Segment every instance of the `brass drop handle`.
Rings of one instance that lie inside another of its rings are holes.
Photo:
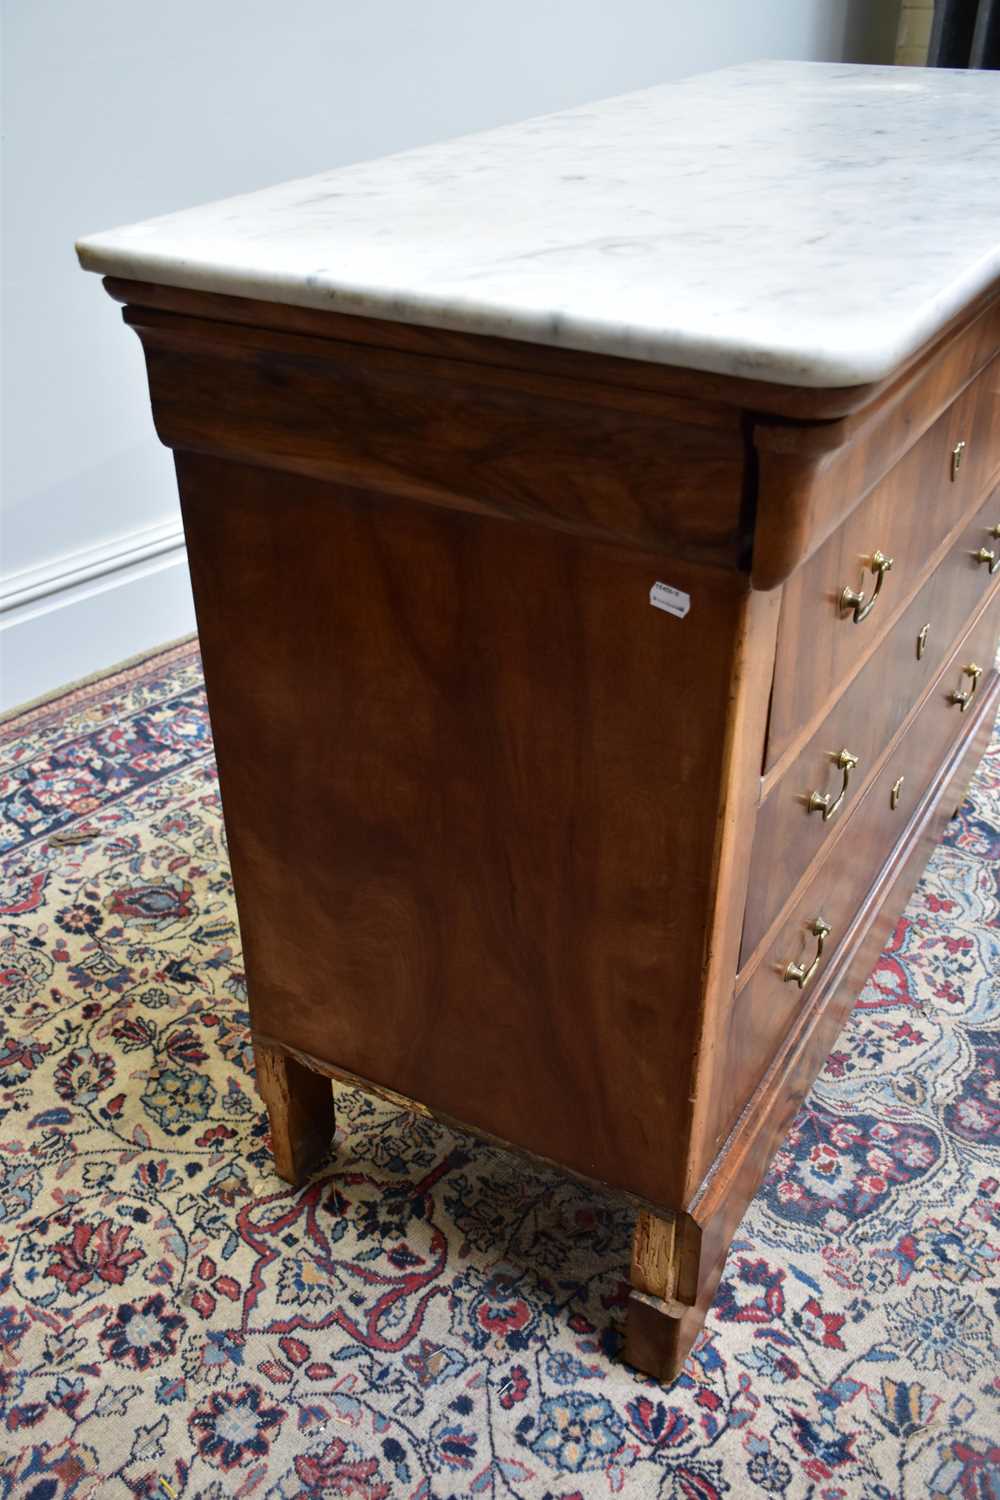
[[[843,589],[840,599],[840,607],[843,612],[853,610],[853,623],[860,623],[870,614],[881,592],[885,575],[893,566],[893,559],[876,550],[871,556],[867,567],[876,578],[875,587],[870,598],[866,598],[864,592],[847,587]]]
[[[992,549],[982,546],[973,555],[976,563],[988,565],[988,571],[991,576],[1000,571],[1000,549]]]
[[[843,780],[840,792],[834,800],[829,793],[822,794],[817,791],[812,792],[808,801],[808,812],[821,812],[824,823],[831,820],[840,808],[848,792],[851,772],[859,764],[859,758],[845,748],[833,757],[834,764],[843,772]]]
[[[800,990],[805,988],[814,976],[822,957],[825,941],[832,929],[822,916],[817,916],[809,926],[808,931],[817,938],[817,950],[809,966],[794,962],[789,962],[784,971],[783,982],[794,982]]]
[[[962,668],[962,674],[971,680],[971,687],[967,690],[955,690],[950,693],[948,701],[952,704],[958,706],[963,714],[974,698],[983,670],[980,666],[974,663],[970,663]]]

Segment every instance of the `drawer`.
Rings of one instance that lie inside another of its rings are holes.
[[[995,360],[965,390],[805,564],[784,585],[765,767],[773,766],[802,727],[810,723],[904,607],[947,539],[976,503],[1000,467],[1000,360]],[[862,594],[865,602],[857,610],[842,604],[845,588]],[[877,552],[892,559],[891,571],[873,572],[871,563]],[[880,577],[882,586],[871,604]]]
[[[921,711],[849,817],[832,847],[780,926],[759,963],[751,969],[735,997],[727,1038],[727,1076],[734,1084],[734,1108],[749,1097],[808,998],[809,990],[784,977],[790,962],[807,968],[817,953],[818,939],[811,927],[820,917],[831,927],[815,977],[818,981],[845,935],[859,906],[903,833],[907,823],[967,722],[960,709],[949,702],[949,694],[963,682],[960,665],[975,658],[985,667],[976,692],[983,696],[996,677],[992,665],[1000,619],[999,593],[952,658]],[[902,780],[898,801],[892,790]]]
[[[748,959],[801,876],[826,843],[870,776],[874,765],[902,723],[926,691],[989,591],[1000,586],[1000,567],[991,575],[1000,551],[1000,487],[978,510],[949,552],[823,720],[799,754],[768,788],[757,817],[740,963]],[[841,768],[836,757],[848,751],[858,765]],[[829,800],[825,810],[814,802],[813,796]],[[843,799],[833,812],[838,793],[846,787]],[[989,666],[993,655],[987,654],[984,665]]]

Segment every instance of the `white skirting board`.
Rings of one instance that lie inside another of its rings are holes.
[[[195,625],[182,528],[178,520],[171,520],[0,579],[0,713],[194,630]]]

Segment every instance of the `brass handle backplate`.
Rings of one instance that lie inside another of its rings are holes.
[[[970,663],[962,668],[962,675],[968,677],[971,681],[971,687],[967,690],[957,690],[950,692],[948,701],[952,704],[958,706],[963,714],[974,698],[983,670],[980,666],[974,663]]]
[[[800,990],[805,988],[813,977],[820,963],[823,953],[825,941],[832,929],[822,916],[817,916],[809,926],[808,931],[817,938],[817,946],[815,955],[808,966],[800,963],[790,962],[786,965],[783,975],[783,982],[794,982]]]
[[[807,806],[809,812],[821,812],[823,821],[830,821],[840,808],[848,792],[851,772],[859,764],[859,758],[845,748],[832,757],[834,763],[843,773],[843,782],[839,793],[834,800],[830,793],[821,794],[817,791],[811,792]]]
[[[987,548],[983,545],[972,555],[977,563],[988,565],[989,574],[993,575],[1000,571],[1000,550]]]
[[[887,556],[877,549],[871,556],[867,566],[876,579],[875,588],[867,599],[864,592],[847,587],[843,589],[840,598],[840,607],[843,612],[853,611],[853,623],[861,623],[873,609],[882,589],[885,574],[893,568],[893,558]]]

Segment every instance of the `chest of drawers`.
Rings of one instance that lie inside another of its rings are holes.
[[[411,306],[388,292],[342,312],[314,278],[282,283],[260,235],[231,239],[212,277],[213,221],[192,210],[200,258],[161,222],[82,243],[144,345],[156,431],[175,454],[247,970],[257,1067],[279,1171],[299,1182],[327,1147],[333,1126],[329,1076],[349,1080],[621,1191],[637,1208],[625,1357],[664,1378],[677,1368],[705,1316],[734,1229],[982,752],[1000,697],[994,662],[1000,619],[1000,294],[989,274],[877,367],[799,366],[772,349],[763,379],[729,355],[685,366],[682,342],[609,349],[580,331],[562,341],[518,323],[508,283],[505,321],[443,292]]]

